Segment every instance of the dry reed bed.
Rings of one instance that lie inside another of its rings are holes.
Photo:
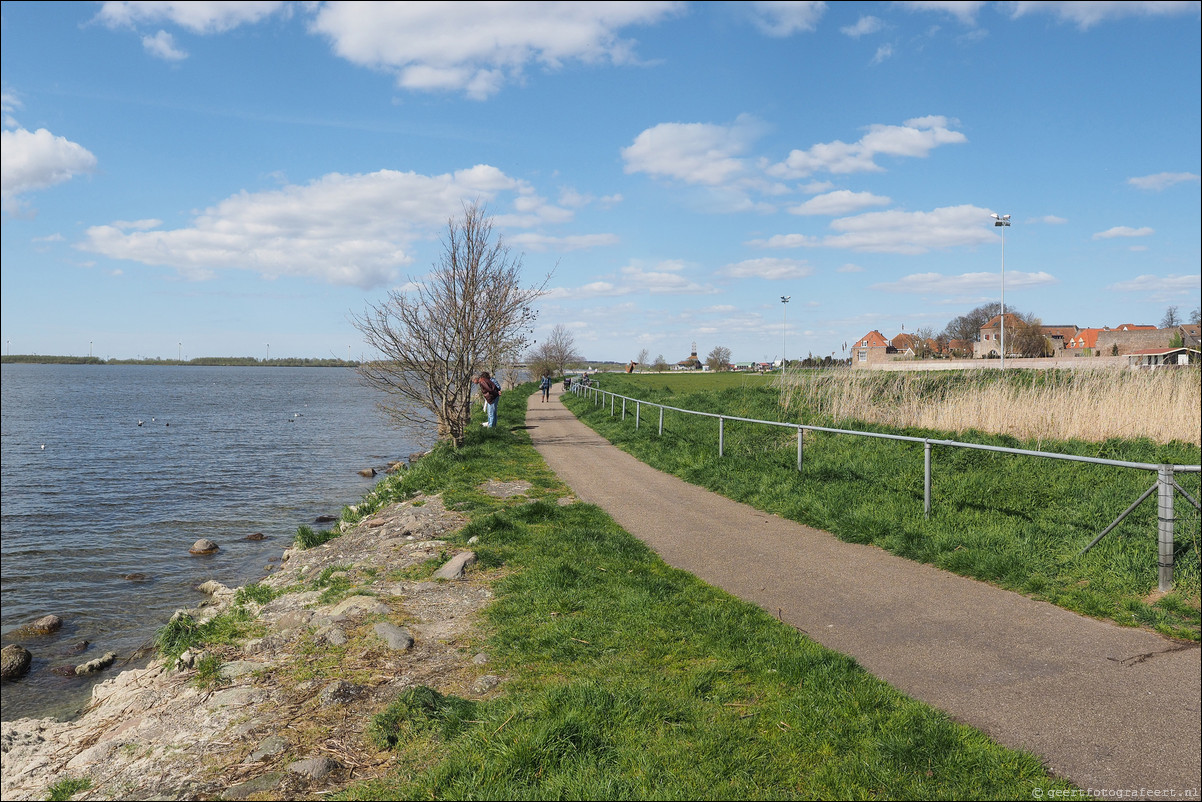
[[[1202,446],[1202,382],[1199,370],[1193,368],[1155,371],[1108,369],[1077,371],[972,371],[951,375],[944,373],[834,371],[790,373],[781,378],[781,406],[790,410],[801,405],[836,422],[859,420],[891,426],[926,428],[960,433],[970,429],[1035,441],[1064,440],[1103,441],[1112,438],[1148,438],[1160,443],[1179,441]]]

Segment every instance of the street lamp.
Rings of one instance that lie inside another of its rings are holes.
[[[791,296],[780,296],[783,310],[782,337],[782,372],[787,364],[786,351],[787,353],[787,303],[791,300]]]
[[[994,220],[994,226],[1002,228],[1001,291],[1001,315],[999,319],[1000,331],[1000,336],[1001,358],[1000,369],[1004,370],[1005,364],[1005,352],[1004,319],[1005,312],[1004,297],[1005,280],[1004,275],[1004,255],[1005,229],[1011,226],[1010,218],[1012,216],[1008,214],[1000,216],[995,213],[990,215]]]
[[[178,350],[177,351],[177,362],[182,362],[182,341],[177,343]]]

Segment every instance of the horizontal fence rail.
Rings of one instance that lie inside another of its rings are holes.
[[[795,429],[797,433],[797,471],[803,471],[804,431],[875,438],[922,444],[924,449],[924,517],[929,518],[931,510],[932,447],[937,446],[969,449],[1150,471],[1156,473],[1156,482],[1079,553],[1085,554],[1114,529],[1144,501],[1156,492],[1158,500],[1158,582],[1161,593],[1171,591],[1173,584],[1174,546],[1174,498],[1178,492],[1197,509],[1202,510],[1202,506],[1174,480],[1174,473],[1202,473],[1202,465],[1166,465],[1106,459],[956,441],[833,428],[806,424],[764,420],[685,409],[643,400],[607,391],[594,384],[573,382],[569,389],[575,394],[588,397],[597,407],[609,402],[611,416],[617,415],[617,401],[621,399],[621,417],[625,420],[628,402],[634,403],[635,427],[639,427],[643,405],[659,409],[659,435],[663,434],[664,411],[671,411],[690,416],[718,419],[718,457],[724,457],[726,421]]]

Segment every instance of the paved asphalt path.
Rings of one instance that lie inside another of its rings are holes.
[[[1146,631],[1083,617],[1042,602],[891,555],[879,548],[845,543],[831,535],[730,500],[650,468],[602,439],[562,406],[557,386],[548,404],[537,393],[529,400],[527,422],[536,450],[581,500],[601,506],[623,527],[653,548],[666,562],[765,609],[827,647],[855,658],[863,667],[905,693],[989,734],[995,741],[1039,755],[1051,771],[1098,795],[1113,797],[1116,791],[1137,792],[1125,798],[1198,798],[1202,776],[1202,650]]]

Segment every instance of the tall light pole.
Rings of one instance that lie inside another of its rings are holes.
[[[1004,324],[1005,309],[1004,298],[1005,279],[1004,272],[1004,255],[1005,229],[1010,227],[1010,214],[1000,216],[995,213],[990,216],[994,219],[994,227],[1002,227],[1001,290],[1001,315],[999,319],[1000,333],[1001,360],[1000,369],[1004,371],[1005,363],[1005,347]]]
[[[787,364],[786,351],[787,353],[787,303],[791,300],[791,296],[780,296],[783,310],[782,337],[782,372]]]
[[[182,362],[182,340],[176,344],[178,348],[177,353],[177,362]]]
[[[266,362],[270,362],[270,345],[268,342],[266,345]]]

